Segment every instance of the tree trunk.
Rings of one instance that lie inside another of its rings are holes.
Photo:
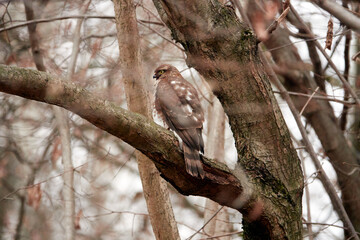
[[[270,87],[268,79],[257,53],[256,40],[252,32],[239,22],[233,10],[222,6],[217,1],[197,1],[153,0],[163,20],[171,30],[173,38],[182,44],[187,55],[187,65],[193,67],[206,78],[221,102],[228,117],[231,128],[233,132],[238,153],[238,163],[237,168],[243,168],[256,196],[251,209],[243,209],[244,239],[301,239],[301,202],[303,183],[303,178],[299,160],[290,140],[289,133]],[[258,218],[255,213],[260,210],[261,214]]]
[[[152,120],[151,108],[148,95],[146,88],[147,83],[143,74],[140,46],[140,42],[135,13],[135,6],[132,0],[118,0],[113,2],[116,16],[117,35],[119,44],[120,56],[120,62],[127,102],[129,110],[142,114]],[[166,182],[161,177],[153,162],[140,152],[136,150],[136,155],[145,198],[153,229],[156,239],[180,239],[170,200]]]

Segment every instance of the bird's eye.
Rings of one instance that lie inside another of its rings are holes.
[[[166,70],[161,70],[160,69],[159,74],[163,74],[165,71]]]

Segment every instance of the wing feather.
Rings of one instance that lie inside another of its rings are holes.
[[[204,144],[201,132],[203,127],[204,116],[196,89],[189,83],[178,73],[171,74],[171,72],[166,79],[159,81],[157,85],[155,106],[158,112],[169,127],[178,134],[183,141],[183,149],[187,172],[192,176],[204,178],[204,172],[200,158],[200,152],[204,153]]]

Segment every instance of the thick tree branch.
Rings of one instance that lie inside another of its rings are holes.
[[[0,65],[0,91],[30,99],[62,107],[78,115],[98,127],[115,136],[120,138],[140,151],[151,159],[152,159],[164,178],[168,181],[181,193],[185,195],[195,195],[209,198],[221,204],[245,212],[251,211],[243,200],[251,198],[244,193],[251,190],[243,184],[249,184],[243,181],[244,176],[238,173],[241,170],[230,171],[225,165],[204,157],[204,168],[206,172],[206,178],[202,180],[194,178],[187,174],[185,169],[182,152],[180,151],[176,137],[169,131],[157,125],[143,116],[123,109],[108,101],[97,97],[92,93],[73,84],[52,75],[34,70]]]

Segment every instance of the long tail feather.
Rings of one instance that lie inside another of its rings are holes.
[[[205,172],[204,172],[202,163],[200,157],[200,152],[199,154],[198,150],[194,149],[191,148],[184,143],[183,146],[185,163],[186,167],[186,171],[191,175],[199,178],[204,179],[205,175]]]

